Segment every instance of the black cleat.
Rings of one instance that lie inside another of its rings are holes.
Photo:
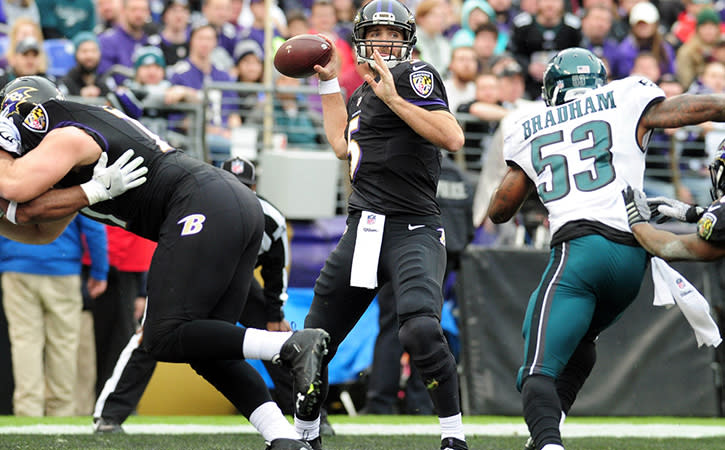
[[[468,450],[468,447],[465,441],[460,440],[456,438],[450,437],[446,437],[441,442],[441,450]]]
[[[266,450],[313,450],[305,441],[284,438],[280,438],[272,441],[266,448]]]
[[[306,441],[309,446],[314,450],[323,450],[323,449],[320,436],[318,436],[318,437],[312,440],[310,440]]]
[[[298,416],[304,417],[309,416],[321,400],[321,389],[322,381],[321,377],[323,357],[328,353],[329,334],[321,329],[304,329],[294,333],[283,345],[280,351],[279,360],[283,366],[288,368],[293,372],[295,395],[295,409]]]
[[[110,419],[100,418],[94,418],[94,433],[99,434],[106,434],[125,433],[120,423],[116,421]]]

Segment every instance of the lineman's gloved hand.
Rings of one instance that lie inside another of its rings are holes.
[[[705,211],[705,209],[697,205],[691,205],[677,200],[664,197],[655,197],[646,199],[648,204],[653,218],[657,218],[657,223],[662,223],[672,218],[683,222],[692,223],[696,223]]]
[[[641,191],[637,189],[633,189],[630,185],[621,192],[624,199],[630,227],[639,223],[648,222],[651,216],[650,211],[645,194]]]
[[[148,168],[144,166],[140,167],[144,160],[143,157],[139,156],[129,162],[135,153],[133,149],[128,149],[115,163],[106,168],[108,157],[106,152],[102,152],[100,157],[94,168],[92,180],[80,185],[88,199],[90,205],[115,198],[129,190],[138,187],[146,182],[144,175],[148,172]]]

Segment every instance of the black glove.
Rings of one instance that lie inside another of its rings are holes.
[[[672,218],[683,222],[692,223],[696,223],[704,213],[705,209],[697,205],[690,205],[681,201],[664,197],[655,197],[647,200],[653,218],[659,216],[656,222],[662,223]]]
[[[630,186],[627,186],[622,192],[628,216],[628,220],[630,227],[639,223],[648,222],[651,216],[650,211],[645,194],[642,191],[634,189]]]

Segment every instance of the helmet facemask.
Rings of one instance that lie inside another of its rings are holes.
[[[413,16],[405,6],[396,0],[374,0],[359,10],[355,18],[352,39],[356,54],[358,64],[369,63],[374,70],[375,66],[373,51],[376,47],[380,53],[387,53],[388,55],[383,57],[388,68],[392,68],[403,62],[411,59],[412,51],[417,39],[415,35],[415,24]],[[366,37],[368,29],[373,26],[393,26],[403,35],[403,40],[392,40],[370,39]]]

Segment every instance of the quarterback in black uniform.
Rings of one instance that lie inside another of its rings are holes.
[[[461,420],[456,365],[440,327],[440,315],[443,301],[441,288],[446,262],[445,241],[436,194],[441,165],[439,148],[457,152],[464,142],[462,130],[449,110],[444,86],[436,69],[423,61],[411,61],[410,56],[415,40],[415,24],[411,12],[398,0],[373,0],[359,10],[354,21],[353,40],[359,63],[366,66],[365,82],[354,92],[345,106],[336,77],[337,53],[325,67],[315,66],[319,78],[326,135],[337,157],[349,160],[352,192],[349,199],[347,229],[336,248],[328,258],[314,287],[314,298],[305,322],[305,327],[322,328],[330,333],[330,351],[325,360],[326,364],[368,306],[382,285],[391,282],[397,303],[400,342],[411,356],[427,387],[440,418],[443,449],[467,449]],[[316,448],[321,448],[318,429],[321,398],[297,403],[295,422],[298,432]]]
[[[627,204],[632,232],[639,243],[651,254],[668,261],[690,260],[699,261],[712,261],[725,257],[725,189],[725,140],[720,143],[718,150],[719,156],[714,159],[709,168],[712,182],[711,195],[713,202],[709,207],[705,208],[695,205],[691,205],[672,199],[660,197],[645,200],[644,193],[635,191],[629,186],[623,193]],[[696,233],[684,234],[676,234],[656,228],[649,224],[650,212],[655,216],[661,216],[691,223],[697,223]]]
[[[239,328],[235,324],[244,306],[262,236],[264,223],[262,209],[256,195],[231,174],[184,155],[117,110],[65,101],[52,83],[41,77],[20,77],[4,87],[2,94],[0,136],[4,151],[0,153],[0,197],[12,201],[6,208],[6,221],[0,221],[0,233],[23,242],[43,242],[54,239],[69,219],[29,226],[12,225],[34,210],[39,218],[60,217],[81,209],[83,214],[158,242],[149,270],[143,346],[157,361],[186,362],[220,391],[257,428],[273,449],[310,448],[296,434],[272,400],[262,378],[242,358],[277,359],[292,369],[302,397],[318,395],[321,383],[319,372],[328,337],[322,329],[290,333]],[[146,183],[114,197],[108,193],[115,183],[124,182],[112,177],[95,184],[94,165],[102,157],[114,165],[130,148],[142,158],[148,170]]]

